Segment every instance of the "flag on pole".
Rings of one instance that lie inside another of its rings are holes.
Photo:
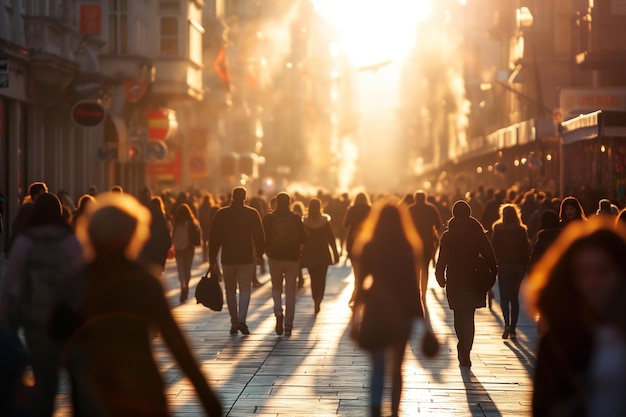
[[[226,59],[226,49],[224,45],[220,49],[216,59],[213,66],[218,75],[227,89],[230,90],[230,81],[229,76]]]

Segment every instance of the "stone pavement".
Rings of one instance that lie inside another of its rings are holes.
[[[355,346],[348,336],[350,313],[348,306],[353,280],[350,267],[342,265],[330,268],[325,297],[320,313],[315,317],[307,274],[304,288],[299,290],[293,334],[289,337],[275,335],[270,283],[267,275],[259,278],[267,284],[253,290],[248,320],[251,335],[229,335],[230,321],[226,306],[222,312],[211,312],[191,298],[181,306],[178,301],[179,292],[174,263],[169,261],[163,282],[175,315],[187,336],[208,379],[223,402],[225,414],[232,417],[255,416],[368,416],[370,358]],[[476,333],[471,370],[461,370],[456,359],[456,343],[451,314],[443,291],[431,276],[427,301],[435,330],[441,343],[440,355],[433,359],[425,359],[419,349],[422,331],[419,322],[409,343],[404,365],[404,386],[400,415],[483,416],[526,416],[531,414],[532,377],[537,339],[534,321],[521,316],[517,341],[501,340],[502,321],[499,307],[494,299],[493,310],[479,308],[476,315]],[[167,385],[167,392],[174,416],[203,416],[192,386],[182,374],[164,345],[157,338],[154,348]],[[67,381],[63,381],[55,417],[71,415],[67,396],[68,388]],[[200,256],[196,253],[191,294],[207,264],[200,264]],[[389,414],[388,389],[385,393],[383,413]]]

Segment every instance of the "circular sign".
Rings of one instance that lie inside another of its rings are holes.
[[[93,127],[99,125],[103,120],[105,116],[105,109],[98,102],[78,102],[72,109],[71,116],[75,123],[84,127]]]

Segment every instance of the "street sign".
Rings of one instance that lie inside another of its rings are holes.
[[[105,114],[105,110],[100,104],[96,102],[83,101],[77,103],[72,109],[71,115],[74,122],[80,126],[87,127],[93,127],[99,125],[104,120]]]

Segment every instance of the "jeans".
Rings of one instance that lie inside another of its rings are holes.
[[[227,305],[231,318],[231,324],[244,323],[245,325],[250,301],[252,280],[255,268],[255,263],[250,264],[230,265],[222,265],[223,277],[225,288]],[[237,303],[237,287],[239,290],[239,303]]]
[[[181,250],[175,250],[175,257],[178,274],[178,278],[180,283],[181,289],[181,293],[186,295],[188,291],[189,282],[191,277],[191,271],[192,265],[195,249],[192,245],[191,247]]]
[[[284,326],[287,331],[293,329],[293,324],[295,313],[295,307],[296,285],[298,274],[300,270],[300,263],[297,261],[279,260],[270,258],[268,262],[272,286],[272,296],[274,304],[274,314],[277,316],[283,316],[282,299],[283,279],[285,283],[285,315]]]
[[[499,263],[498,280],[498,284],[500,295],[500,302],[504,320],[504,324],[514,330],[518,320],[520,307],[519,304],[519,293],[521,284],[526,272],[526,266],[522,264],[503,263]]]

